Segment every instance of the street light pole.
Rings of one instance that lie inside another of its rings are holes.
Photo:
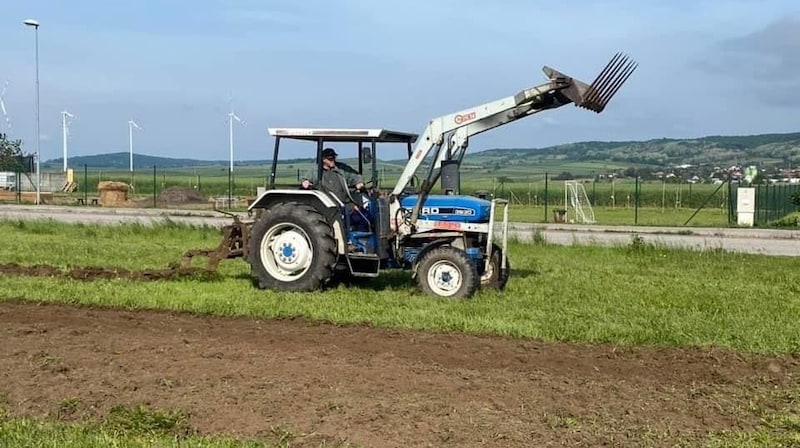
[[[229,142],[230,168],[230,172],[233,172],[234,147],[233,126],[233,121],[235,116],[232,111],[229,115]]]
[[[36,149],[35,153],[36,165],[36,203],[38,206],[41,202],[40,188],[41,188],[40,155],[40,123],[39,100],[39,61],[38,38],[38,29],[40,25],[38,21],[33,19],[28,19],[23,22],[27,26],[35,27],[35,58],[36,82],[35,89],[36,93],[35,97],[36,121]]]
[[[69,127],[68,118],[75,118],[72,114],[65,110],[61,112],[62,116],[62,127],[63,149],[63,172],[67,174],[68,168],[68,144],[69,130],[68,125]]]

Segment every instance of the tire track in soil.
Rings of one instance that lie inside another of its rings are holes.
[[[186,277],[199,277],[203,276],[210,277],[217,274],[204,268],[192,267],[171,267],[164,269],[131,270],[117,267],[78,267],[66,269],[46,264],[24,265],[16,263],[0,263],[0,275],[54,277],[64,277],[88,281],[101,279],[120,278],[143,281],[148,280],[168,280]]]
[[[719,349],[658,349],[541,342],[494,337],[355,327],[338,327],[299,319],[271,320],[201,316],[168,312],[115,310],[10,301],[0,303],[0,394],[6,394],[12,415],[45,417],[57,414],[60,400],[76,397],[81,403],[72,418],[103,418],[113,406],[142,404],[161,409],[182,409],[190,414],[190,424],[202,433],[269,438],[272,428],[287,428],[295,437],[293,446],[315,446],[345,441],[363,446],[534,446],[589,445],[640,446],[645,442],[667,446],[679,439],[696,440],[711,431],[753,428],[759,417],[746,410],[750,399],[796,388],[800,364],[795,357],[750,356]]]

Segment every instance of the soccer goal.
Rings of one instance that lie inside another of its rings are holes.
[[[581,182],[574,180],[565,181],[565,208],[567,211],[566,218],[567,222],[577,222],[587,224],[592,224],[596,223],[594,212],[583,185]]]

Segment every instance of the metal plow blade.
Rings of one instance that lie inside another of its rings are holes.
[[[638,64],[622,53],[617,53],[605,67],[582,95],[579,102],[575,102],[577,106],[599,113],[604,110],[610,100],[627,80],[637,67]]]

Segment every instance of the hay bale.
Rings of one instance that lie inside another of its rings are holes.
[[[130,186],[126,183],[110,181],[103,181],[98,184],[99,198],[99,204],[103,206],[126,206],[130,205],[130,201],[128,197],[128,191],[130,190]]]
[[[163,204],[168,205],[193,204],[206,203],[207,199],[201,192],[193,188],[175,186],[165,189],[158,197],[158,201]]]

